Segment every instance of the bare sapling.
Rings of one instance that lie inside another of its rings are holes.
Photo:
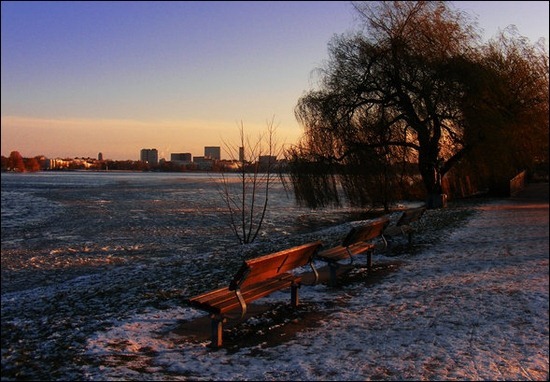
[[[226,148],[233,162],[237,164],[236,168],[232,173],[226,170],[222,171],[220,186],[220,193],[225,204],[229,219],[229,224],[240,244],[252,243],[257,237],[261,230],[268,209],[269,193],[274,179],[277,175],[275,170],[278,156],[282,150],[277,143],[275,137],[275,127],[272,119],[267,124],[266,132],[260,134],[256,140],[252,140],[245,134],[243,122],[240,126],[240,144],[236,146],[225,143]]]

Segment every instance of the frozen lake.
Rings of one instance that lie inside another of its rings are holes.
[[[97,331],[113,325],[124,317],[153,308],[163,309],[183,305],[182,298],[224,284],[240,265],[244,256],[257,256],[313,240],[339,240],[349,226],[346,222],[366,213],[357,214],[352,210],[329,209],[313,211],[295,206],[293,195],[287,195],[281,183],[274,183],[270,193],[268,212],[259,237],[253,244],[240,245],[228,222],[225,204],[217,186],[218,175],[191,173],[152,173],[42,172],[30,174],[2,174],[1,284],[2,304],[2,376],[8,379],[47,380],[83,380],[81,367],[83,360],[86,340]]]
[[[194,173],[75,172],[40,172],[22,174],[2,173],[1,184],[2,292],[15,291],[49,284],[53,272],[57,281],[99,271],[105,267],[134,264],[176,254],[192,257],[211,251],[223,251],[239,244],[229,225],[227,210],[218,186],[220,174]],[[368,213],[350,209],[327,209],[314,211],[297,206],[292,192],[285,190],[279,179],[270,188],[268,210],[257,241],[275,241],[296,233],[302,233],[354,219],[368,218]]]

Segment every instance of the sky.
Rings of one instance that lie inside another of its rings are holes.
[[[227,148],[238,148],[240,128],[253,143],[273,123],[279,145],[296,144],[303,131],[293,113],[299,97],[315,86],[315,69],[321,67],[328,57],[327,47],[332,37],[357,28],[359,24],[351,3],[343,1],[240,2],[236,1],[154,2],[43,2],[1,1],[1,155],[6,156],[17,150],[25,157],[43,155],[54,158],[97,157],[100,151],[105,159],[138,161],[141,148],[157,148],[160,158],[169,159],[171,153],[189,152],[194,156],[204,155],[204,146],[222,146],[222,158],[228,158]],[[542,37],[549,42],[549,1],[485,2],[452,2],[477,19],[487,38],[511,24],[516,25],[520,33],[534,42]]]

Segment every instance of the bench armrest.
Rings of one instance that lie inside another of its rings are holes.
[[[240,288],[236,288],[235,290],[235,294],[241,306],[241,313],[240,317],[242,320],[245,316],[247,311],[247,305],[241,293]]]

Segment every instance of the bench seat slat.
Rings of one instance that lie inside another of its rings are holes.
[[[255,284],[264,280],[276,277],[293,269],[306,265],[310,263],[314,254],[321,245],[321,242],[316,242],[295,247],[275,253],[257,258],[247,260],[230,285],[231,290],[239,283],[241,288],[245,288],[247,284]]]
[[[224,287],[211,292],[206,293],[195,297],[188,301],[199,304],[216,305],[224,304],[222,303],[232,296],[235,296],[235,291],[228,288],[230,287]],[[277,285],[281,281],[289,281],[291,282],[297,278],[290,274],[283,274],[279,277],[256,284],[246,286],[245,288],[241,289],[241,293],[242,293],[244,297],[247,293],[253,295],[253,292],[259,288],[263,285],[269,286],[270,285]]]
[[[341,260],[346,259],[350,257],[350,253],[353,256],[375,249],[375,244],[364,242],[360,242],[352,245],[348,247],[340,246],[330,248],[324,251],[318,253],[317,258],[327,262],[335,262]],[[348,252],[348,248],[350,252],[349,254]]]
[[[251,290],[242,291],[243,298],[249,303],[280,290],[284,290],[294,284],[298,284],[302,278],[294,278],[292,279],[272,280],[268,283],[257,284],[255,288]],[[218,308],[222,314],[240,308],[240,304],[236,298],[231,299],[218,306]],[[234,297],[236,293],[232,292]]]
[[[203,303],[209,301],[214,300],[222,296],[227,292],[228,288],[229,287],[223,287],[218,289],[214,290],[208,292],[194,297],[188,300],[190,302]]]
[[[294,307],[298,306],[298,289],[302,280],[301,276],[296,276],[290,271],[309,264],[317,275],[312,260],[322,244],[321,241],[316,241],[252,259],[245,260],[227,287],[219,288],[185,300],[189,305],[211,313],[212,337],[211,346],[216,347],[222,346],[223,326],[227,313],[240,309],[241,318],[245,318],[246,308],[249,303],[268,295],[274,292],[289,288],[291,289],[291,305]]]
[[[387,228],[384,232],[385,237],[386,236],[395,236],[405,234],[415,230],[412,227],[408,225],[399,225],[401,226],[394,225],[396,226],[391,226]]]
[[[340,266],[339,261],[349,259],[351,265],[353,261],[353,256],[365,253],[367,256],[367,267],[370,271],[372,264],[372,252],[379,247],[372,241],[380,236],[384,241],[384,248],[386,243],[382,233],[389,223],[389,218],[385,216],[360,226],[352,227],[351,229],[342,241],[340,245],[319,251],[315,258],[328,263],[329,267],[330,275],[329,285],[335,286],[337,276],[336,269]]]
[[[411,225],[418,221],[423,215],[427,207],[418,207],[403,211],[400,217],[396,223],[387,227],[384,231],[384,236],[391,239],[391,238],[402,235],[408,237],[408,242],[410,246],[412,241],[412,236],[416,229]]]
[[[387,227],[384,232],[384,235],[396,235],[404,233],[402,232],[407,232],[411,230],[414,230],[411,224],[417,221],[421,218],[424,213],[426,209],[425,207],[419,207],[404,211],[396,223]]]
[[[227,287],[216,290],[215,293],[211,292],[188,300],[189,304],[207,311],[211,313],[220,314],[226,313],[241,307],[234,291],[231,290]],[[284,274],[280,277],[261,283],[251,285],[240,291],[246,302],[251,302],[275,292],[289,287],[293,284],[297,284],[301,281],[301,277],[297,277],[290,274]]]
[[[396,224],[398,226],[405,225],[407,226],[421,218],[426,209],[425,207],[419,207],[417,208],[413,208],[405,211],[400,218]]]

